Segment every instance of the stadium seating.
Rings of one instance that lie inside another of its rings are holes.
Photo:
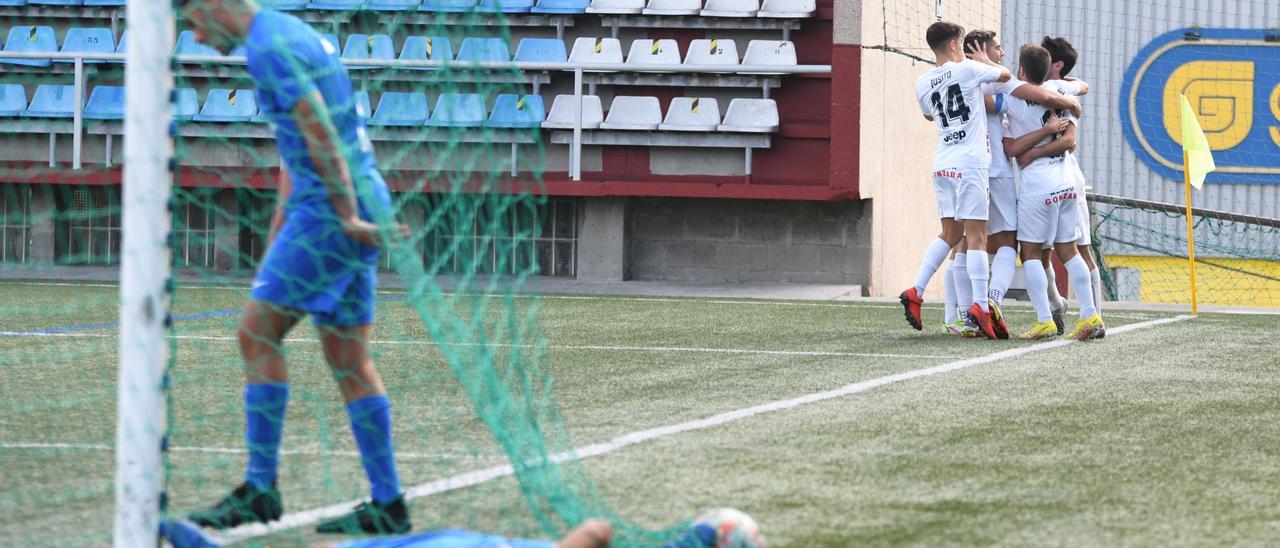
[[[467,37],[463,39],[456,61],[465,62],[505,62],[510,61],[511,57],[509,49],[505,40],[501,38],[489,38]]]
[[[198,114],[194,117],[194,121],[205,122],[249,122],[258,115],[258,110],[255,97],[252,90],[248,89],[231,90],[225,89],[212,89],[208,91],[204,105]]]
[[[586,11],[591,14],[640,14],[645,8],[645,0],[592,0]]]
[[[760,0],[707,0],[706,4],[700,13],[703,17],[755,17],[760,8]]]
[[[0,0],[0,6],[7,7],[20,7],[26,5],[26,0]]]
[[[9,117],[21,115],[27,106],[25,87],[20,84],[0,84],[0,116]]]
[[[547,129],[562,129],[569,130],[573,129],[576,115],[576,107],[573,95],[559,95],[553,101],[551,109],[541,127]],[[603,111],[600,97],[595,95],[582,95],[582,128],[587,129],[597,129],[603,121]]]
[[[673,98],[665,119],[658,129],[666,131],[715,131],[721,122],[717,99],[711,98],[698,98],[678,97]]]
[[[127,4],[127,0],[84,0],[84,6],[124,6]]]
[[[816,4],[815,0],[763,0],[761,7],[756,16],[762,18],[804,18],[811,17],[816,11]]]
[[[547,14],[584,14],[591,0],[538,0],[538,3],[530,10],[534,13]]]
[[[122,120],[124,116],[124,88],[113,86],[97,86],[92,91],[83,112],[83,118],[93,120]]]
[[[213,48],[197,41],[193,31],[187,30],[180,33],[177,39],[176,51],[175,54],[182,56],[221,56],[222,54]]]
[[[735,41],[731,40],[707,39],[695,39],[690,42],[689,48],[686,54],[684,64],[692,66],[708,66],[733,67],[740,64]]]
[[[426,123],[429,115],[428,99],[426,94],[421,92],[385,92],[381,95],[377,108],[369,121],[369,125],[384,126],[420,126]]]
[[[734,98],[730,103],[722,123],[718,126],[718,130],[724,132],[767,133],[777,132],[779,125],[779,118],[776,101],[769,99],[756,99]]]
[[[176,100],[173,105],[173,115],[175,120],[182,121],[190,121],[198,114],[199,108],[198,96],[196,90],[192,88],[178,88],[175,90],[176,96]]]
[[[53,28],[48,26],[16,26],[11,28],[4,46],[4,51],[11,52],[27,52],[52,53],[57,51],[57,44]],[[3,59],[2,62],[10,64],[40,67],[48,67],[52,63],[47,59]]]
[[[370,59],[387,60],[393,60],[395,56],[394,45],[390,36],[385,34],[375,34],[371,35],[359,34],[352,34],[347,36],[341,55],[344,60],[366,60]],[[348,70],[363,70],[383,67],[348,65]]]
[[[650,0],[642,13],[648,15],[683,16],[698,15],[701,11],[703,6],[701,0]]]
[[[307,9],[314,10],[349,11],[359,10],[364,4],[365,0],[311,0],[307,5]]]
[[[307,0],[260,0],[260,5],[265,8],[283,11],[303,10],[307,8]]]
[[[742,65],[760,65],[797,66],[797,61],[796,51],[793,43],[789,41],[761,40],[751,40],[743,57]]]
[[[514,94],[501,94],[497,98],[494,108],[486,124],[488,127],[501,128],[519,128],[523,129],[536,128],[547,118],[543,98],[538,95],[532,95],[518,96]]]
[[[126,48],[128,41],[129,32],[126,28],[126,30],[122,32],[119,42],[117,43],[115,52],[119,54],[126,54]],[[111,61],[114,63],[123,63],[123,61]]]
[[[391,11],[410,10],[417,9],[423,0],[369,0],[365,8],[370,10],[379,11]]]
[[[82,0],[28,0],[28,4],[33,5],[67,6],[76,6],[83,5]]]
[[[114,53],[116,48],[113,34],[109,28],[70,28],[66,33],[61,51],[65,53]],[[102,63],[102,60],[85,60],[85,63]],[[65,60],[59,62],[75,62],[72,60]]]
[[[517,13],[528,13],[535,5],[534,0],[481,0],[479,4],[478,10],[488,12]]]
[[[441,36],[410,36],[405,39],[399,58],[401,60],[425,60],[447,62],[454,60],[450,38]],[[431,70],[431,67],[414,67],[413,70]]]
[[[617,38],[581,37],[575,40],[573,47],[569,56],[569,61],[573,63],[586,63],[619,64],[623,63],[622,51],[620,42]]]
[[[485,122],[488,112],[485,105],[484,99],[480,94],[466,93],[442,93],[438,99],[427,125],[439,127],[479,127]]]
[[[662,116],[660,104],[657,97],[621,96],[615,96],[612,102],[605,121],[600,125],[600,129],[611,130],[657,130],[662,121]]]
[[[39,85],[36,90],[30,104],[23,112],[23,116],[27,117],[50,118],[73,118],[76,102],[76,95],[74,85]]]
[[[677,42],[673,39],[639,39],[633,41],[625,63],[642,65],[663,64],[677,65],[682,64]]]
[[[518,62],[540,62],[563,63],[567,58],[565,43],[560,39],[525,38],[520,41],[516,50],[514,60]]]
[[[475,9],[477,5],[477,0],[425,0],[418,9],[422,11],[444,13],[466,13]]]

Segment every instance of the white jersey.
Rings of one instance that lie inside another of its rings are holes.
[[[987,114],[987,121],[990,147],[992,154],[989,175],[990,179],[1014,177],[1010,161],[1003,151],[1003,141],[1006,106],[1011,93],[1026,82],[1015,78],[1003,83],[991,83],[983,85],[983,94],[994,98],[996,106],[996,112]]]
[[[995,82],[1002,72],[998,67],[966,59],[960,63],[949,62],[928,71],[917,80],[916,95],[922,112],[933,119],[938,129],[939,143],[934,159],[933,170],[939,170],[958,168],[989,168],[991,155],[987,131],[984,101],[981,84]]]
[[[1079,81],[1051,80],[1045,83],[1053,90],[1063,95],[1075,97],[1079,97],[1083,87]],[[1077,185],[1076,189],[1082,199],[1084,195],[1085,179],[1077,161],[1072,161],[1068,163],[1069,173],[1077,178]],[[1075,118],[1071,118],[1077,127],[1077,131],[1079,131],[1079,120]],[[1076,160],[1074,152],[1068,152],[1067,155],[1073,157],[1072,160]]]
[[[1049,194],[1061,190],[1074,188],[1076,179],[1066,170],[1065,153],[1050,157],[1041,157],[1021,170],[1020,194],[1031,195]],[[1010,96],[1007,100],[1007,112],[1010,129],[1009,138],[1015,139],[1042,129],[1052,114],[1050,110],[1038,103],[1032,103]],[[1042,146],[1058,138],[1052,136],[1039,142],[1035,146]],[[1042,87],[1057,92],[1056,88],[1046,84]],[[1058,116],[1069,116],[1065,111],[1057,111]]]

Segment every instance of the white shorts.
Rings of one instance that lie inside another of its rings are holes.
[[[1017,188],[1013,177],[996,177],[990,179],[989,190],[990,197],[989,202],[989,218],[987,231],[988,235],[1004,232],[1014,232],[1018,228],[1017,205]]]
[[[959,221],[968,220],[987,220],[989,207],[987,169],[983,168],[956,168],[935,171],[933,181],[940,219],[952,218]]]
[[[1032,196],[1018,196],[1018,241],[1025,242],[1047,244],[1066,243],[1074,242],[1077,238],[1076,229],[1078,214],[1076,203],[1077,192],[1073,187],[1051,193]]]
[[[1085,192],[1086,181],[1075,154],[1068,154],[1066,161],[1066,166],[1069,171],[1070,175],[1074,177],[1075,189],[1077,193],[1077,205],[1078,213],[1076,233],[1076,244],[1082,246],[1091,246],[1091,222]]]

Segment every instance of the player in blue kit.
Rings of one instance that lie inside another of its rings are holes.
[[[243,43],[259,103],[274,128],[278,150],[283,162],[277,208],[270,227],[269,247],[256,276],[238,330],[239,346],[246,365],[245,414],[249,460],[243,483],[214,506],[189,516],[198,525],[222,529],[248,522],[267,522],[281,518],[284,506],[276,484],[279,451],[289,390],[288,376],[281,341],[303,316],[310,315],[319,333],[325,356],[339,385],[371,488],[371,501],[358,505],[352,513],[318,525],[319,533],[401,533],[412,529],[401,491],[392,446],[390,401],[367,348],[374,315],[375,269],[382,237],[376,218],[392,226],[389,192],[375,165],[373,149],[357,111],[351,82],[336,49],[305,23],[292,16],[259,8],[253,0],[185,0],[180,4],[199,41],[225,52]]]

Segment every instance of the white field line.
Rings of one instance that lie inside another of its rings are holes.
[[[916,359],[947,359],[953,356],[909,354],[843,352],[835,351],[799,351],[756,349],[685,347],[585,345],[546,345],[545,349],[554,350],[637,352],[672,353],[700,353],[808,357],[860,357]],[[115,333],[44,333],[22,332],[0,332],[0,337],[71,338],[87,338],[104,339],[117,338]],[[438,346],[434,341],[384,340],[374,339],[369,342],[374,345],[409,346]],[[235,337],[223,336],[176,335],[168,338],[175,340],[215,341],[222,342],[237,341]],[[533,349],[536,345],[517,345],[506,343],[454,343],[462,347],[483,346],[506,348],[524,348]],[[319,339],[305,338],[286,338],[283,342],[300,343],[318,343]]]
[[[10,442],[0,442],[0,450],[101,451],[115,451],[114,445],[98,444],[70,443]],[[502,457],[484,457],[475,455],[461,454],[396,452],[397,460],[497,460]],[[360,452],[352,450],[332,450],[303,448],[299,449],[283,448],[278,452],[282,455],[360,457]],[[242,455],[248,454],[247,449],[236,447],[199,447],[178,446],[168,448],[171,453],[188,453]]]
[[[633,445],[672,435],[709,428],[765,414],[860,393],[888,385],[959,370],[1074,344],[1071,340],[1060,339],[1052,341],[886,376],[847,385],[836,389],[736,410],[701,419],[622,435],[605,442],[579,447],[569,452],[552,455],[550,460],[557,462],[573,459],[581,459],[605,454]],[[346,514],[361,501],[353,500],[320,508],[284,515],[281,520],[270,524],[253,524],[232,529],[222,534],[223,541],[236,542],[307,525]],[[426,497],[469,487],[514,474],[513,467],[508,464],[465,473],[414,486],[406,491],[406,500]],[[1121,326],[1108,330],[1111,336],[1191,319],[1191,316],[1177,316]]]

